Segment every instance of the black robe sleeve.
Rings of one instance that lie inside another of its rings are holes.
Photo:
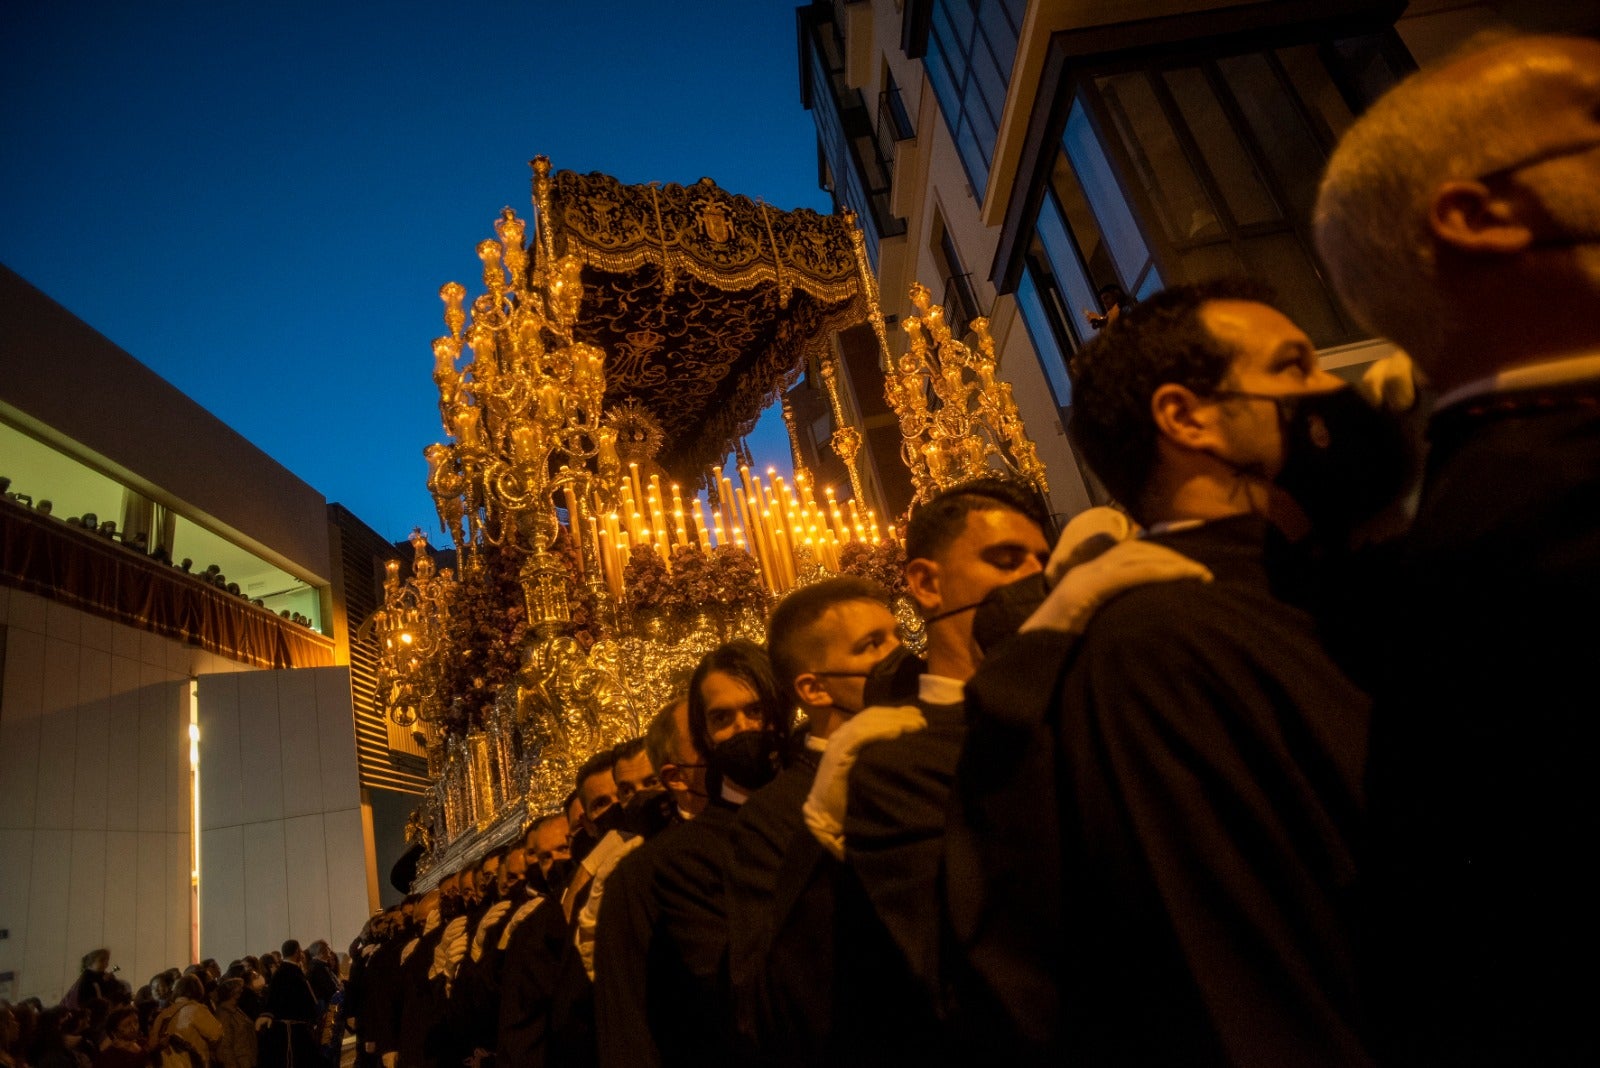
[[[646,844],[621,860],[607,878],[597,929],[594,957],[595,977],[595,1013],[600,1065],[604,1068],[653,1068],[661,1063],[649,1022],[648,981],[656,913],[651,887],[654,871],[652,842]]]

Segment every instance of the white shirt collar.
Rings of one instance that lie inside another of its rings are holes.
[[[940,705],[948,705],[962,703],[964,699],[964,682],[958,680],[929,673],[924,673],[919,678],[919,699],[929,704]]]
[[[1557,387],[1592,379],[1600,379],[1600,351],[1570,355],[1511,368],[1461,385],[1441,395],[1435,403],[1435,411],[1485,395],[1531,389]]]

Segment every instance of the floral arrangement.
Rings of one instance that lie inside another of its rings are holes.
[[[462,568],[447,617],[446,649],[452,653],[442,666],[440,692],[447,700],[443,725],[448,732],[461,733],[484,722],[499,690],[511,682],[518,670],[528,622],[519,576],[522,555],[515,550],[485,543],[475,547],[478,565]]]
[[[678,546],[671,554],[671,571],[654,552],[635,553],[624,569],[627,608],[631,611],[653,611],[672,619],[686,619],[703,610],[765,608],[767,596],[758,564],[748,552],[733,546],[716,547],[708,553],[695,546]]]
[[[903,547],[892,541],[885,541],[875,546],[859,541],[854,541],[839,550],[840,573],[852,575],[873,581],[884,587],[892,596],[904,594],[907,588],[904,578],[905,557]]]
[[[629,612],[654,611],[670,614],[674,599],[666,566],[655,552],[641,551],[632,554],[623,569],[624,597],[625,606]]]

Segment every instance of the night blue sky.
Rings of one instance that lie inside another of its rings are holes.
[[[5,3],[0,35],[0,259],[318,489],[394,540],[417,524],[437,532],[420,450],[441,437],[429,341],[443,331],[437,289],[448,279],[482,289],[475,249],[504,205],[530,215],[528,159],[543,152],[557,168],[606,171],[626,182],[713,180],[781,208],[832,209],[817,185],[814,128],[798,97],[794,0],[409,3],[101,2]],[[762,465],[787,459],[781,420],[772,413],[751,443]]]

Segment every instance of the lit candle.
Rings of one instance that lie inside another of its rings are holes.
[[[778,564],[783,589],[787,589],[793,585],[795,572],[794,561],[782,525],[775,522],[772,528],[774,542],[776,547],[775,560]]]
[[[605,576],[608,587],[613,597],[620,596],[620,568],[617,561],[615,547],[609,530],[599,530],[598,536],[602,558],[605,562]]]
[[[635,500],[642,500],[644,496],[639,476],[638,465],[636,462],[629,462],[629,474],[633,493]]]
[[[692,514],[698,543],[702,552],[709,552],[711,546],[708,532],[706,527],[702,501],[697,495],[695,499],[696,511]]]
[[[712,514],[713,518],[713,528],[716,534],[716,542],[718,547],[728,544],[728,539],[723,523],[722,513],[721,509],[714,509]]]
[[[563,486],[563,491],[568,511],[568,532],[573,545],[578,574],[581,578],[584,571],[584,555],[575,493],[570,486]]]

